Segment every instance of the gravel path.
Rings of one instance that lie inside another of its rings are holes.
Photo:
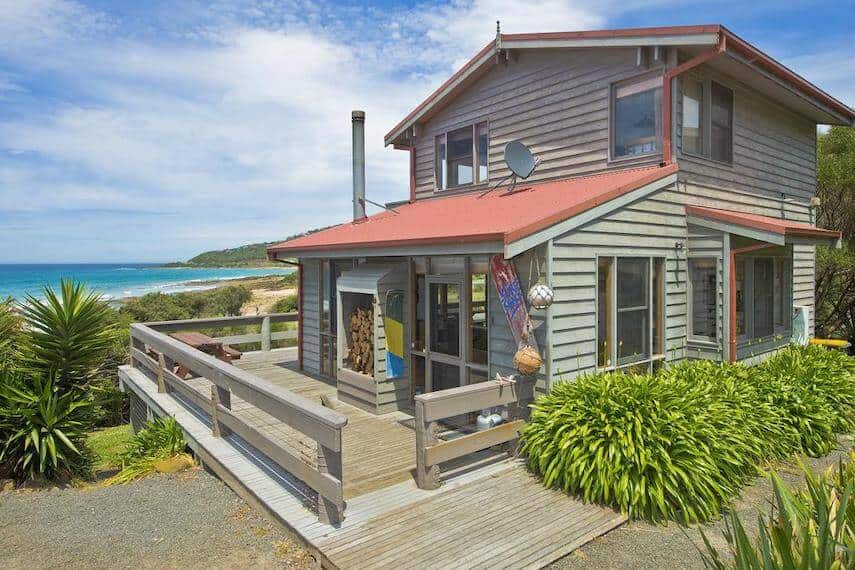
[[[51,567],[72,568],[108,567],[113,568],[303,568],[309,565],[308,557],[287,534],[255,512],[219,480],[199,468],[176,475],[155,475],[130,484],[116,486],[8,492],[0,493],[0,569],[32,568],[49,559]]]
[[[715,523],[687,528],[674,523],[666,525],[657,525],[640,522],[631,522],[600,537],[550,566],[551,569],[594,569],[703,568],[702,560],[695,545],[706,551],[699,532],[703,530],[715,547],[722,553],[727,553],[727,544],[721,533],[725,523],[723,519]],[[759,514],[767,515],[770,511],[773,492],[771,483],[766,477],[758,477],[753,484],[745,489],[735,508],[749,535],[757,536],[757,518]],[[830,466],[837,464],[839,458],[845,457],[853,446],[853,436],[842,436],[838,450],[822,458],[810,458],[807,462],[814,471],[823,471]],[[777,471],[783,480],[792,485],[800,485],[805,482],[797,463],[793,461],[776,467]]]

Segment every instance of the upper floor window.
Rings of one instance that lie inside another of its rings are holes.
[[[703,138],[705,115],[704,110],[703,83],[699,81],[689,81],[684,82],[682,92],[682,150],[686,152],[700,155],[704,154]]]
[[[644,80],[613,87],[612,94],[613,119],[612,124],[612,158],[621,158],[655,153],[660,151],[661,121],[661,90],[662,81],[660,77],[653,77]]]
[[[712,81],[711,86],[711,104],[710,155],[713,160],[724,162],[732,162],[733,109],[733,92],[729,89]]]
[[[681,82],[682,98],[682,122],[681,131],[682,149],[684,153],[708,157],[715,161],[732,163],[733,125],[733,92],[728,88],[711,80],[706,82],[688,79]]]
[[[488,158],[489,134],[487,122],[483,122],[444,133],[436,137],[435,154],[435,168],[436,190],[444,190],[488,181]]]

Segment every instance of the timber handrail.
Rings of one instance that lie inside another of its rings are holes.
[[[273,384],[235,366],[196,349],[173,338],[147,324],[132,324],[131,329],[131,365],[148,373],[157,383],[159,392],[175,391],[201,409],[210,413],[213,434],[218,437],[235,433],[319,493],[318,509],[321,521],[336,525],[341,521],[345,504],[343,498],[343,478],[341,460],[342,430],[347,423],[347,416]],[[317,467],[311,465],[242,419],[231,408],[231,393],[317,442]],[[177,362],[194,375],[204,377],[212,383],[211,398],[195,389],[172,370]],[[205,319],[198,328],[208,327],[210,319]],[[181,321],[181,330],[187,330],[188,321]]]
[[[440,484],[440,474],[439,463],[462,457],[493,446],[517,439],[519,430],[525,424],[522,419],[510,417],[498,426],[446,441],[439,441],[437,437],[440,420],[468,413],[501,406],[509,406],[510,415],[523,416],[519,408],[534,399],[534,379],[519,378],[514,381],[494,380],[419,395],[415,397],[416,459],[416,478],[418,486],[423,489],[437,489]]]
[[[299,318],[297,311],[290,313],[275,313],[256,315],[246,315],[165,321],[149,322],[145,325],[156,331],[168,333],[182,331],[206,329],[215,329],[236,326],[260,326],[260,332],[254,333],[239,334],[217,337],[215,339],[224,343],[237,345],[261,342],[261,351],[270,350],[272,341],[297,339],[297,330],[271,332],[271,324],[294,322],[298,324]]]

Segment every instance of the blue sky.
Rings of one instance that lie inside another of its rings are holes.
[[[382,146],[383,134],[494,35],[496,18],[507,33],[684,24],[721,23],[850,105],[855,101],[855,2],[716,1],[707,3],[616,1],[478,0],[447,3],[386,1],[373,3],[284,1],[128,2],[49,0],[0,0],[0,262],[111,261],[158,261],[185,259],[202,250],[277,239],[300,231],[346,220],[350,210],[350,109],[366,109],[368,197],[380,202],[404,198],[408,193],[407,155]]]

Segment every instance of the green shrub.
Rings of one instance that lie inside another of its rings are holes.
[[[4,300],[0,300],[0,366],[2,366],[13,356],[12,352],[21,329],[20,319],[14,311],[14,302],[10,297]]]
[[[20,481],[29,478],[45,478],[50,479],[87,471],[89,459],[83,439],[92,422],[93,406],[91,400],[82,396],[76,391],[61,393],[56,390],[52,381],[5,371],[0,376],[0,464]]]
[[[54,378],[54,386],[62,391],[83,387],[97,374],[112,343],[116,330],[109,325],[112,311],[99,295],[86,289],[83,285],[72,280],[61,280],[59,295],[50,286],[44,287],[44,300],[29,295],[20,310],[26,329],[22,364],[39,375]]]
[[[836,468],[823,475],[815,475],[805,467],[807,489],[794,493],[775,473],[771,475],[774,491],[775,511],[768,519],[762,516],[758,517],[759,537],[751,541],[736,513],[729,514],[723,534],[733,558],[733,563],[726,563],[702,531],[702,537],[706,547],[706,553],[701,552],[705,567],[717,569],[733,568],[753,570],[796,568],[841,569],[855,567],[855,477],[855,452],[847,465],[841,461]]]
[[[818,346],[789,347],[758,367],[756,387],[759,392],[782,412],[784,421],[791,425],[800,435],[802,449],[811,456],[818,456],[830,452],[836,445],[835,433],[849,431],[855,423],[855,359],[835,350],[831,350]]]
[[[835,432],[851,429],[855,399],[855,360],[819,347],[792,347],[757,367],[698,361],[683,363],[655,374],[605,373],[556,384],[548,395],[539,398],[532,406],[531,420],[522,431],[522,447],[531,470],[543,477],[544,484],[582,495],[585,500],[614,506],[636,518],[660,519],[668,518],[687,523],[714,519],[763,463],[802,451],[813,454],[826,453],[836,445]]]
[[[289,313],[297,311],[298,303],[297,295],[295,294],[278,299],[271,309],[271,313]]]
[[[148,423],[136,434],[130,439],[125,450],[121,455],[122,470],[108,481],[107,484],[125,483],[147,475],[155,470],[155,464],[159,461],[184,453],[186,446],[181,428],[176,420],[172,416],[158,419]]]
[[[524,430],[523,452],[528,455],[528,466],[543,476],[545,485],[560,487],[567,492],[581,494],[586,501],[618,506],[632,516],[652,519],[673,518],[686,522],[710,519],[718,515],[721,507],[736,491],[747,474],[757,472],[751,460],[758,455],[762,441],[751,441],[751,435],[741,428],[736,417],[731,424],[726,408],[709,408],[708,388],[701,384],[660,376],[608,373],[557,384],[549,395],[542,398],[533,406],[531,420]],[[741,441],[741,447],[730,449],[718,440]],[[751,450],[750,454],[743,453],[743,446]]]
[[[252,293],[244,286],[227,286],[210,290],[178,293],[173,294],[151,293],[128,301],[120,308],[120,312],[138,322],[147,322],[167,320],[179,320],[208,317],[229,316],[240,314],[241,307],[250,300]]]

